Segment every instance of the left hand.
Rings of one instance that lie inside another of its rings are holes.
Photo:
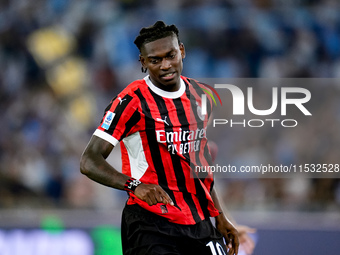
[[[224,236],[229,255],[237,255],[238,253],[239,243],[238,232],[231,222],[225,217],[222,213],[215,218],[216,220],[216,227],[221,233]]]

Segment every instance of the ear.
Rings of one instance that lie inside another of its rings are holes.
[[[140,61],[142,66],[141,69],[142,72],[145,73],[147,72],[147,68],[145,64],[145,59],[141,53],[139,56],[139,61]]]
[[[146,68],[145,59],[143,55],[141,53],[139,56],[139,60],[141,63],[143,68]]]
[[[182,59],[186,58],[185,57],[185,48],[183,43],[180,43],[179,46],[179,48],[181,52]]]

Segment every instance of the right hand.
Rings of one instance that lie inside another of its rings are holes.
[[[144,201],[150,206],[154,205],[158,203],[162,203],[167,204],[174,205],[173,201],[172,200],[168,194],[158,185],[154,184],[146,184],[142,183],[136,188],[134,192],[135,196]]]

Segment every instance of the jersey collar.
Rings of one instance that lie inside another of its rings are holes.
[[[173,99],[181,97],[185,91],[185,84],[182,78],[180,80],[180,89],[176,91],[173,92],[165,91],[155,86],[152,82],[148,74],[144,79],[146,83],[153,92],[162,97]]]

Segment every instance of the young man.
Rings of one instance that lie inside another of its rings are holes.
[[[110,187],[127,191],[129,195],[122,217],[122,242],[124,255],[137,255],[168,254],[176,255],[199,254],[206,255],[237,254],[239,244],[237,231],[224,214],[213,186],[213,177],[211,173],[197,176],[195,165],[207,166],[212,164],[206,136],[207,121],[211,112],[211,99],[207,94],[207,115],[201,112],[202,96],[208,88],[194,80],[181,76],[185,54],[184,45],[179,41],[178,30],[175,25],[168,26],[159,20],[152,26],[141,30],[134,43],[140,51],[140,61],[144,72],[148,71],[148,75],[143,79],[132,82],[118,95],[114,98],[106,109],[101,123],[94,133],[81,158],[80,171],[96,182]],[[121,173],[108,164],[106,159],[112,150],[119,142],[121,146],[123,167]],[[216,227],[211,224],[210,217],[215,217]]]

